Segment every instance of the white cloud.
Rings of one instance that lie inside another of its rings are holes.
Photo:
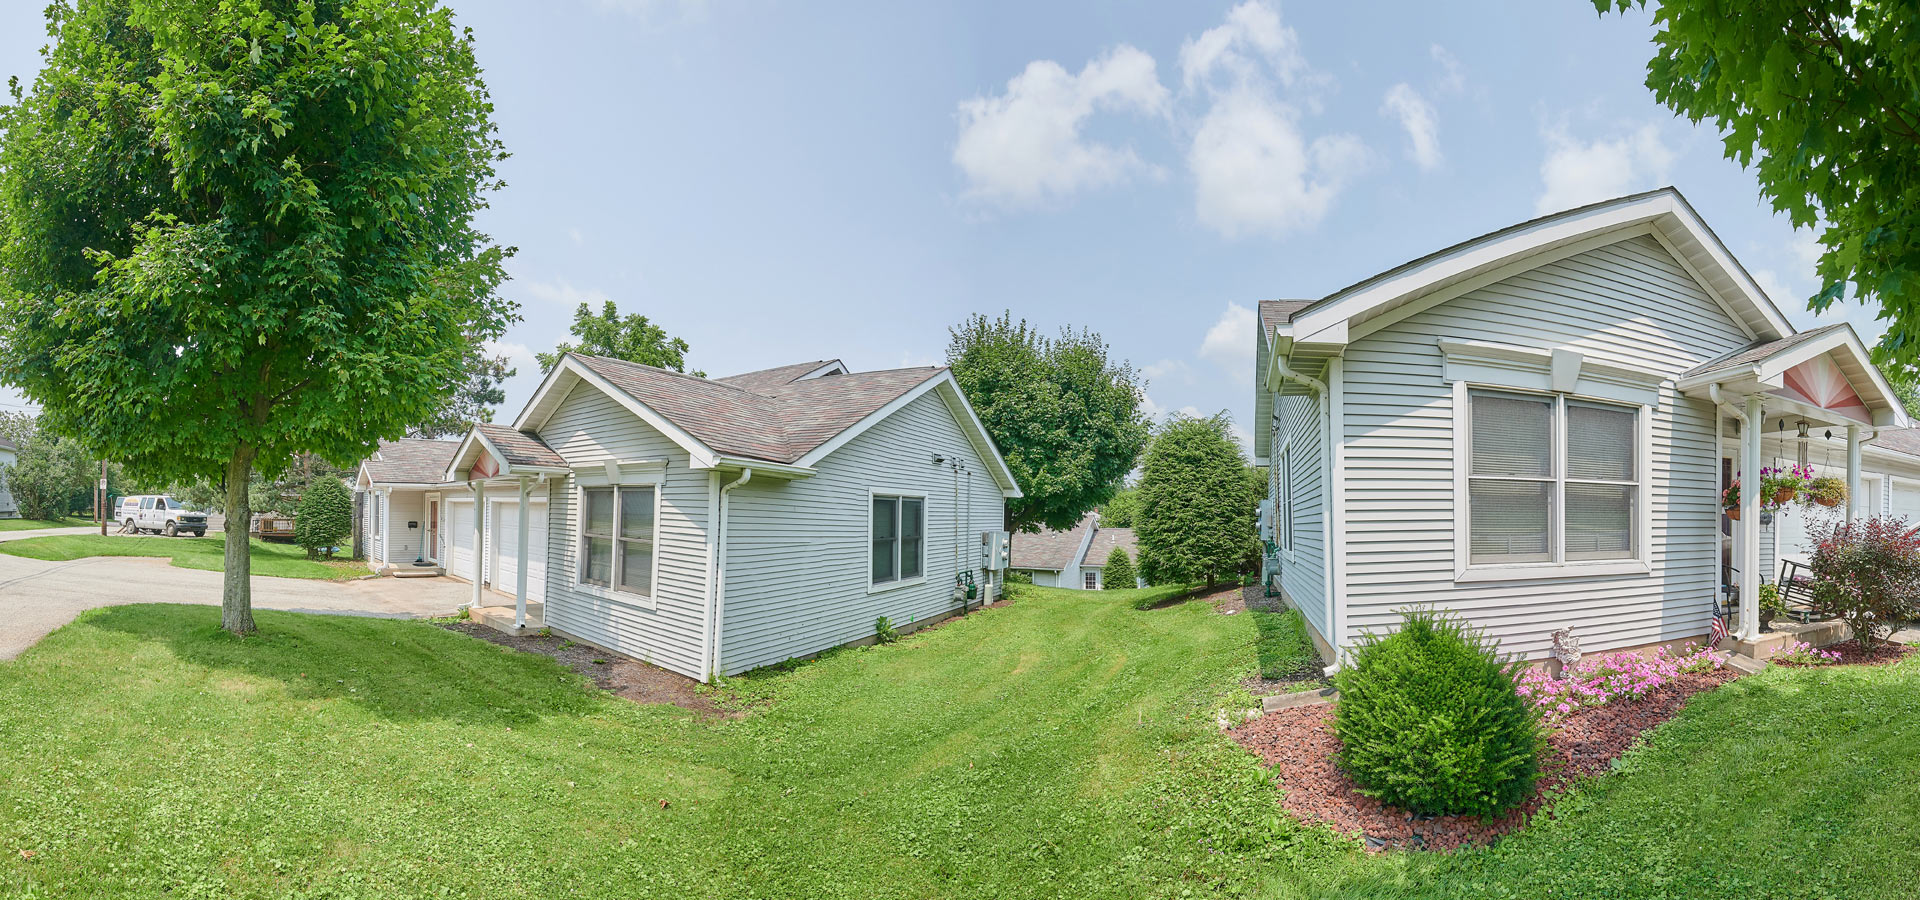
[[[483,345],[483,349],[488,355],[499,356],[506,356],[513,365],[524,367],[537,367],[537,362],[533,351],[524,343],[499,340],[488,340]]]
[[[1278,12],[1262,0],[1248,0],[1230,11],[1224,23],[1185,42],[1179,55],[1185,88],[1191,90],[1218,72],[1230,74],[1236,81],[1243,82],[1261,78],[1261,62],[1286,87],[1312,75],[1301,51],[1297,33],[1282,24]]]
[[[1438,137],[1438,117],[1434,107],[1406,82],[1394,84],[1386,93],[1381,112],[1396,119],[1407,133],[1410,143],[1409,156],[1421,168],[1429,171],[1438,167],[1443,160]]]
[[[1236,303],[1229,303],[1219,318],[1208,330],[1199,349],[1199,355],[1221,367],[1238,383],[1250,383],[1256,354],[1255,343],[1259,325],[1254,310]]]
[[[1435,81],[1435,89],[1442,94],[1456,94],[1464,90],[1466,81],[1464,65],[1440,44],[1436,43],[1430,47],[1430,54],[1435,63],[1441,67],[1442,73],[1441,77]]]
[[[1311,228],[1324,218],[1347,183],[1366,167],[1370,154],[1358,138],[1347,134],[1326,135],[1309,140],[1301,133],[1294,108],[1251,90],[1240,90],[1219,97],[1201,121],[1187,159],[1196,184],[1196,215],[1202,223],[1230,238],[1259,232],[1278,236]]]
[[[1146,365],[1141,370],[1141,375],[1149,382],[1160,382],[1177,377],[1183,382],[1192,383],[1192,371],[1185,361],[1168,358]]]
[[[1253,435],[1236,421],[1228,421],[1228,432],[1239,445],[1241,451],[1251,458],[1253,454]]]
[[[1121,181],[1137,172],[1153,170],[1130,149],[1088,141],[1083,128],[1096,111],[1109,110],[1165,115],[1170,94],[1158,80],[1154,58],[1132,46],[1122,45],[1086,65],[1077,76],[1050,60],[1031,61],[1023,72],[1008,81],[1005,93],[963,101],[959,106],[960,134],[952,159],[968,178],[968,199],[1006,207],[1029,207]]]
[[[569,235],[572,241],[577,245],[583,245],[585,241],[585,237],[583,231],[577,227],[569,228]]]
[[[526,293],[537,301],[559,305],[570,309],[583,302],[598,307],[612,298],[598,289],[579,289],[563,278],[552,282],[530,281],[518,282]]]
[[[1659,186],[1666,182],[1668,170],[1677,155],[1664,144],[1657,124],[1649,123],[1627,134],[1584,142],[1569,135],[1564,123],[1542,132],[1549,151],[1541,167],[1543,190],[1535,206],[1540,214],[1555,212]]]
[[[1299,109],[1280,95],[1279,88],[1310,87],[1324,80],[1304,62],[1297,35],[1280,21],[1277,11],[1261,0],[1250,0],[1231,10],[1223,24],[1187,41],[1180,50],[1183,82],[1190,93],[1201,89],[1211,103],[1194,133],[1186,162],[1196,183],[1196,214],[1201,223],[1229,237],[1258,233],[1281,235],[1313,227],[1325,216],[1348,181],[1365,167],[1370,155],[1358,137],[1341,133],[1310,138],[1301,130]]]

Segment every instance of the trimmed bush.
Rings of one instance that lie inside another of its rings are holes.
[[[333,549],[342,545],[352,533],[352,499],[343,483],[333,478],[322,478],[312,483],[301,497],[294,523],[294,542],[307,550],[309,558],[315,558],[324,553],[330,559]]]
[[[1104,589],[1130,589],[1136,586],[1136,572],[1132,561],[1123,547],[1115,546],[1103,564],[1102,584]]]
[[[1336,760],[1362,793],[1401,808],[1422,813],[1494,816],[1528,798],[1538,776],[1542,731],[1537,714],[1515,689],[1520,664],[1499,654],[1496,645],[1457,618],[1425,608],[1403,609],[1401,628],[1385,635],[1368,632],[1359,639],[1350,661],[1334,678],[1341,695],[1336,710],[1335,731],[1343,745]]]

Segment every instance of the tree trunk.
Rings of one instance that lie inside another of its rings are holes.
[[[249,535],[250,511],[249,482],[256,450],[244,444],[237,448],[228,465],[226,477],[227,505],[224,546],[224,573],[222,599],[222,628],[237,635],[247,635],[257,631],[251,611]]]

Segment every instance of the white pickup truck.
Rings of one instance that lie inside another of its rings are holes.
[[[168,495],[130,495],[122,499],[115,515],[126,533],[158,532],[168,536],[191,534],[197,537],[206,534],[208,518],[206,513],[189,510],[186,505]]]

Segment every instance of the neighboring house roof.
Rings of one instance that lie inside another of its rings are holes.
[[[1264,300],[1259,302],[1259,313],[1264,337],[1270,338],[1275,328],[1289,322],[1294,314],[1317,301],[1306,299],[1290,299],[1288,300]]]
[[[832,374],[844,374],[849,370],[838,360],[816,360],[718,378],[715,381],[758,393],[768,389],[781,387],[809,377],[821,377]]]
[[[477,431],[491,443],[506,459],[509,464],[515,467],[567,468],[568,464],[560,455],[539,438],[500,424],[483,423],[475,426]]]
[[[1866,443],[1888,450],[1920,458],[1920,428],[1907,428],[1905,429],[1883,429],[1871,440]]]
[[[1681,379],[1723,371],[1729,371],[1754,365],[1783,350],[1847,327],[1846,323],[1837,323],[1825,327],[1772,340],[1757,341],[1715,360],[1711,360],[1682,374]]]
[[[362,470],[366,479],[376,484],[437,484],[442,482],[447,468],[460,442],[456,441],[405,439],[397,441],[383,441],[374,455],[362,463]]]
[[[10,439],[4,437],[0,437],[0,451],[17,451],[18,445]]]
[[[948,370],[939,366],[852,373],[837,361],[811,362],[713,380],[615,359],[570,353],[549,374],[514,425],[517,430],[538,431],[576,382],[583,380],[608,393],[692,454],[695,467],[711,468],[769,463],[803,476],[822,457],[915,398],[936,389],[1008,496],[1020,496],[1012,475]]]
[[[1059,571],[1074,565],[1076,557],[1086,540],[1088,530],[1094,528],[1097,515],[1089,512],[1073,529],[1065,531],[1046,530],[1036,533],[1019,533],[1012,536],[1010,568]]]
[[[1083,566],[1098,568],[1103,567],[1115,547],[1123,548],[1131,559],[1137,561],[1138,555],[1137,540],[1133,529],[1116,527],[1098,527],[1089,546]]]

